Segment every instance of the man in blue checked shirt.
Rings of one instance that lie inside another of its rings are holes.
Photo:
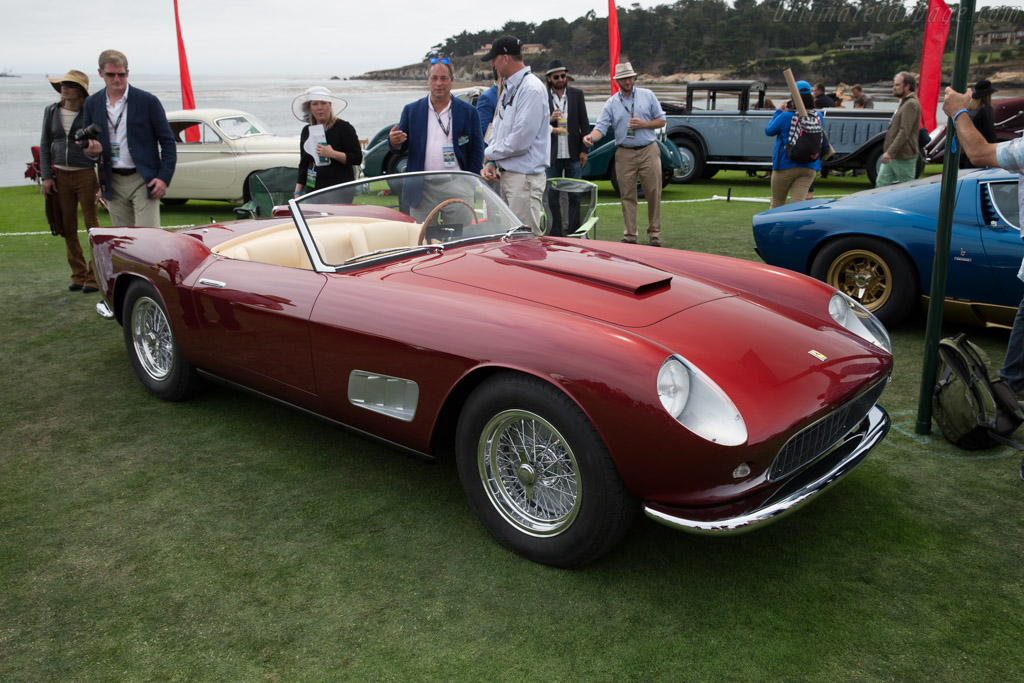
[[[1019,173],[1018,201],[1020,213],[1024,217],[1024,138],[1019,137],[1002,143],[989,143],[975,127],[968,112],[968,106],[972,97],[971,88],[962,94],[947,86],[943,103],[943,112],[954,120],[956,141],[972,163],[980,167],[997,166],[1009,171]],[[1009,337],[1006,355],[1000,375],[1015,392],[1019,402],[1024,401],[1024,300],[1021,301]],[[1017,276],[1024,281],[1024,261]]]
[[[660,151],[656,141],[656,131],[665,126],[665,113],[652,90],[634,87],[636,73],[628,61],[617,65],[614,78],[620,91],[607,100],[594,129],[584,137],[584,144],[591,147],[612,129],[618,146],[615,156],[615,168],[620,192],[624,221],[624,235],[621,242],[636,243],[638,238],[637,221],[637,181],[641,183],[648,205],[648,236],[651,246],[660,246],[661,218],[660,206],[662,173]]]

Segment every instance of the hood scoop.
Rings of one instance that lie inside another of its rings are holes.
[[[647,266],[626,261],[601,259],[596,268],[587,268],[588,260],[574,262],[570,268],[567,264],[563,266],[546,261],[526,261],[509,258],[499,257],[494,259],[495,263],[525,268],[573,279],[635,295],[644,295],[668,288],[672,279],[672,275]]]

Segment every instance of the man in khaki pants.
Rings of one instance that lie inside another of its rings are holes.
[[[621,199],[624,221],[623,243],[636,243],[638,238],[637,217],[637,181],[641,183],[648,205],[648,238],[651,246],[661,246],[660,235],[661,230],[660,207],[662,173],[660,151],[656,141],[656,131],[665,126],[665,113],[652,90],[634,87],[636,73],[628,61],[617,65],[614,77],[620,92],[608,99],[593,130],[584,137],[584,145],[591,147],[612,129],[618,146],[615,156],[615,168]]]

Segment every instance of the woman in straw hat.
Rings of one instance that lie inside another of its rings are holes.
[[[69,291],[97,292],[95,277],[84,257],[78,233],[78,206],[81,208],[86,228],[98,227],[97,203],[98,183],[94,163],[75,142],[75,136],[82,127],[82,105],[88,93],[89,79],[82,71],[72,70],[62,77],[48,79],[61,98],[59,102],[49,106],[45,109],[40,146],[40,161],[43,193],[47,198],[47,215],[51,225],[51,232],[65,239],[68,262],[72,271]]]
[[[300,160],[295,195],[299,196],[305,191],[325,188],[356,179],[354,170],[362,161],[362,153],[355,129],[347,122],[336,117],[347,105],[346,101],[331,94],[327,88],[315,85],[294,99],[292,106],[293,115],[308,124],[303,128],[300,141]],[[311,126],[322,126],[324,139],[307,149]]]

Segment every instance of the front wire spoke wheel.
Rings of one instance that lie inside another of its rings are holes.
[[[160,306],[153,299],[143,298],[137,302],[134,312],[132,325],[134,342],[138,357],[145,371],[155,380],[164,380],[173,371],[173,343],[169,324]]]
[[[581,479],[575,455],[567,441],[554,426],[537,414],[520,410],[508,410],[494,416],[482,432],[478,452],[478,461],[481,479],[490,502],[506,520],[525,533],[543,536],[556,535],[571,525],[579,511],[582,492]]]

